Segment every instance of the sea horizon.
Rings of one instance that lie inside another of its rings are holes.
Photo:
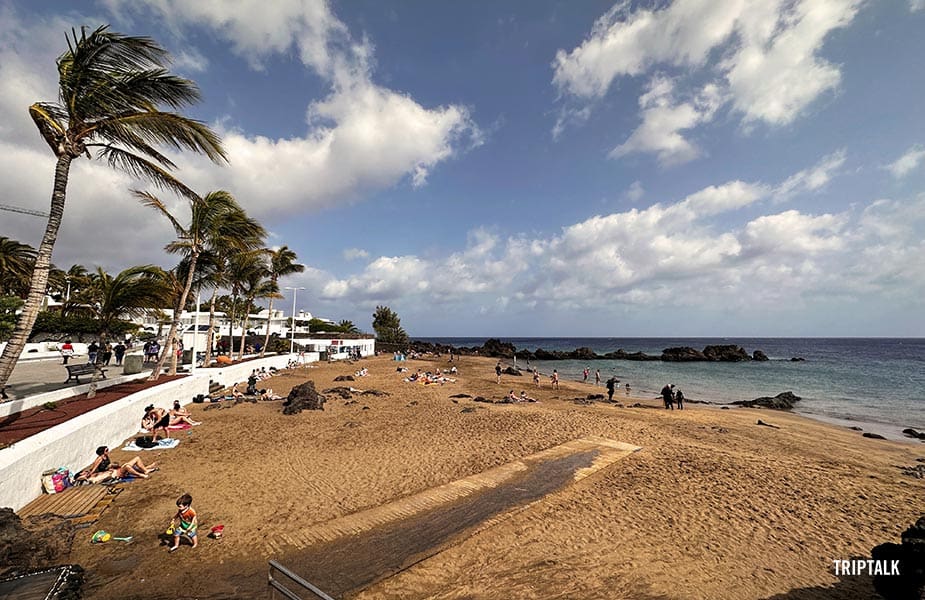
[[[500,341],[513,344],[517,350],[571,350],[586,346],[599,354],[619,350],[659,355],[667,347],[688,346],[701,350],[707,345],[722,343],[740,345],[751,355],[756,349],[765,352],[770,360],[766,362],[751,361],[742,363],[637,361],[602,359],[590,361],[534,361],[529,365],[545,373],[557,368],[561,377],[581,381],[584,368],[590,368],[589,382],[594,383],[596,369],[601,371],[602,381],[613,376],[631,385],[633,395],[656,396],[663,385],[673,383],[684,391],[687,398],[719,405],[790,391],[802,398],[793,412],[842,426],[854,426],[895,439],[910,440],[900,432],[906,428],[925,430],[925,401],[922,394],[925,384],[925,337],[758,337],[736,336],[684,337],[495,337]],[[467,347],[480,346],[490,337],[474,336],[458,337],[413,337],[419,341]],[[791,358],[805,359],[795,363]]]

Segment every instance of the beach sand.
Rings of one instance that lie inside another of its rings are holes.
[[[326,521],[365,510],[509,463],[576,438],[599,436],[643,448],[583,479],[550,492],[535,503],[474,534],[460,536],[437,553],[359,592],[359,598],[876,598],[869,577],[835,577],[831,560],[867,557],[872,546],[894,540],[925,511],[925,483],[900,471],[925,455],[925,445],[865,439],[859,433],[776,411],[691,406],[682,411],[627,407],[635,401],[657,407],[656,399],[616,397],[625,406],[576,404],[570,400],[605,388],[563,380],[560,390],[534,388],[528,375],[495,381],[493,359],[462,357],[456,383],[426,386],[403,382],[390,355],[353,363],[322,364],[292,371],[264,383],[284,396],[293,385],[311,379],[319,390],[341,385],[391,394],[328,401],[325,410],[282,416],[280,402],[245,403],[224,409],[189,406],[201,426],[172,434],[183,441],[175,450],[140,453],[144,461],[157,460],[162,468],[149,480],[130,483],[94,528],[136,537],[132,544],[89,545],[90,529],[75,541],[70,560],[87,568],[86,598],[266,598],[267,559],[295,567],[306,551],[290,542]],[[168,554],[158,538],[175,511],[175,498],[188,491],[202,521],[199,547]],[[448,396],[463,393],[501,399],[512,388],[541,400],[534,404],[483,404]],[[449,366],[445,358],[401,363],[413,370]],[[364,365],[371,374],[348,383],[333,383],[335,376],[351,374]],[[221,540],[204,537],[216,523],[226,526]],[[133,455],[114,450],[117,462]],[[781,428],[756,426],[757,418]]]

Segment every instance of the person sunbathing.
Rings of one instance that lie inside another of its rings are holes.
[[[174,425],[179,425],[185,423],[196,426],[202,423],[193,420],[185,416],[171,416],[168,412],[161,408],[156,408],[151,404],[146,409],[146,413],[142,420],[141,427],[153,433],[152,442],[156,442],[160,432],[165,440],[170,438],[169,434],[168,427]]]
[[[537,402],[537,400],[526,395],[525,391],[521,390],[519,401],[522,402]]]
[[[173,417],[191,417],[191,413],[185,409],[181,407],[179,400],[175,400],[172,408],[168,413]]]
[[[238,391],[238,383],[234,383],[231,390],[231,395],[233,399],[243,399],[244,395],[239,389]]]
[[[139,456],[132,458],[129,462],[120,464],[111,461],[108,447],[102,446],[96,449],[97,457],[90,467],[79,474],[75,480],[80,481],[86,481],[90,483],[96,483],[110,479],[134,477],[147,479],[151,473],[158,470],[156,461],[145,467]]]
[[[266,389],[260,390],[260,394],[259,399],[263,401],[276,400],[282,399],[282,397],[275,394],[272,388],[268,388]]]

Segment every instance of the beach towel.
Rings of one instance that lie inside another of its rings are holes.
[[[181,441],[177,439],[164,439],[158,440],[157,444],[149,448],[143,448],[138,446],[133,440],[122,448],[125,451],[157,450],[158,450],[175,448]]]
[[[174,425],[170,425],[166,428],[169,430],[184,430],[189,429],[193,426],[187,423],[179,423],[181,424]]]

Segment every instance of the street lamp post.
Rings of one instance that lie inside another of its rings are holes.
[[[284,289],[293,291],[293,299],[292,320],[290,334],[291,341],[290,348],[290,354],[293,354],[294,350],[295,321],[296,299],[298,290],[302,290],[307,289],[304,287],[285,287]]]

